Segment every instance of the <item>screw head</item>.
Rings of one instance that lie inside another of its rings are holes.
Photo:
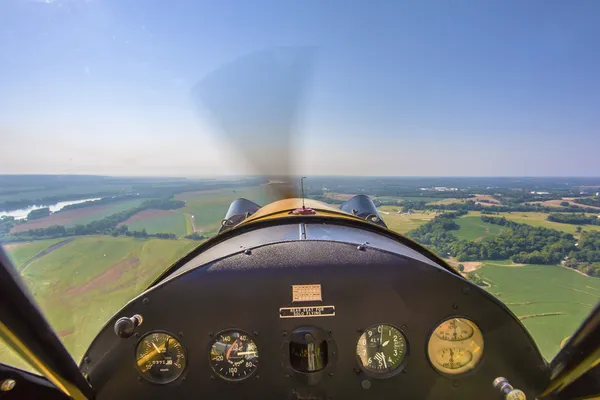
[[[15,386],[16,385],[16,381],[13,379],[6,379],[0,382],[0,391],[5,392],[11,391]]]
[[[150,299],[146,297],[146,298],[143,299],[142,302],[145,306],[146,305],[150,303]]]
[[[250,249],[245,249],[244,252],[245,255],[251,255],[252,253]]]

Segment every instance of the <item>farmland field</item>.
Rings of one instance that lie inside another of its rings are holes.
[[[277,199],[274,193],[271,193],[263,187],[243,188],[234,190],[230,189],[211,190],[191,192],[184,193],[176,196],[176,199],[186,201],[186,206],[178,211],[193,215],[196,231],[207,236],[212,236],[217,233],[221,222],[227,212],[230,202],[237,198],[242,197],[252,201],[260,205],[264,205]]]
[[[149,239],[136,239],[128,237],[94,236],[78,237],[78,238],[29,264],[22,272],[22,277],[48,320],[74,358],[78,361],[90,342],[110,316],[144,289],[168,266],[200,243],[196,241]],[[11,259],[21,263],[27,256],[38,254],[46,245],[51,245],[52,241],[21,243],[18,247],[6,248]],[[10,354],[0,345],[0,361],[11,363]]]
[[[600,299],[600,279],[585,276],[573,270],[564,267],[553,265],[528,265],[521,267],[503,266],[501,262],[485,262],[482,268],[476,272],[492,286],[487,290],[503,302],[520,318],[527,317],[521,320],[534,338],[538,346],[547,360],[552,359],[559,349],[561,341],[573,333]],[[562,313],[558,315],[552,315],[538,316],[551,313]]]
[[[460,229],[452,232],[454,236],[461,240],[475,241],[479,241],[486,238],[492,237],[499,234],[503,231],[503,227],[498,225],[482,222],[479,216],[472,216],[468,215],[457,219],[455,221],[460,227]]]
[[[527,224],[538,227],[543,227],[557,230],[572,234],[576,234],[577,225],[560,223],[549,221],[546,219],[549,214],[536,212],[513,212],[511,213],[501,213],[498,215],[492,215],[492,217],[503,217],[514,222]],[[600,231],[600,226],[596,225],[581,225],[584,230],[593,230]],[[470,216],[481,216],[480,212],[472,211],[467,214]]]
[[[404,214],[396,214],[401,208],[397,206],[382,206],[377,209],[384,212],[388,212],[390,214],[380,213],[382,218],[390,230],[403,234],[411,230],[415,229],[429,221],[436,216],[435,212]]]
[[[119,224],[119,225],[127,225],[130,231],[140,231],[144,228],[148,234],[162,233],[172,233],[180,237],[185,236],[188,232],[186,219],[186,215],[177,211],[171,210],[157,210],[147,209],[149,210],[144,210],[134,215],[129,219]]]
[[[32,229],[46,228],[55,225],[62,225],[67,227],[71,227],[80,224],[84,225],[95,220],[98,220],[113,214],[136,207],[142,203],[142,199],[136,199],[102,205],[86,207],[58,212],[46,217],[31,221],[14,227],[10,232],[20,232]]]

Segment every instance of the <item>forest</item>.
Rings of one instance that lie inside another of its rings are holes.
[[[600,232],[582,232],[579,242],[570,234],[551,229],[513,222],[503,218],[481,215],[481,221],[506,227],[507,229],[494,237],[485,239],[479,242],[459,240],[451,232],[460,228],[453,220],[461,213],[447,213],[438,216],[420,227],[408,233],[409,237],[429,247],[434,251],[444,255],[453,256],[459,261],[492,260],[500,260],[511,259],[514,263],[533,264],[557,264],[569,259],[568,266],[582,270],[586,269],[596,276],[596,263],[600,263]]]
[[[573,213],[569,214],[563,213],[552,213],[548,215],[547,220],[554,222],[571,224],[580,225],[584,225],[588,224],[593,225],[600,225],[600,218],[594,215],[592,216],[587,216],[583,213]]]

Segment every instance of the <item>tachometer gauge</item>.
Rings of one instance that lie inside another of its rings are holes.
[[[428,353],[429,359],[434,368],[442,373],[452,375],[459,375],[471,370],[477,366],[482,358],[484,345],[482,333],[475,323],[465,318],[452,318],[444,321],[436,327],[429,339],[428,346]]]
[[[259,364],[259,357],[257,344],[247,333],[235,330],[229,330],[217,334],[211,345],[210,354],[210,364],[214,372],[220,377],[226,380],[237,381],[245,379],[251,376],[257,371]]]
[[[139,342],[136,349],[136,355],[137,367],[140,372],[142,377],[151,382],[159,384],[165,384],[173,381],[180,377],[186,367],[187,361],[185,350],[179,341],[169,334],[164,332],[151,332],[144,336]]]
[[[388,377],[393,375],[401,370],[405,360],[408,350],[406,339],[400,330],[391,325],[382,324],[369,327],[360,337],[357,344],[356,352],[361,368],[365,371],[372,374],[377,377]]]

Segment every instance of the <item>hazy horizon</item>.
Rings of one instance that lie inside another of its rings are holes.
[[[516,1],[447,3],[443,1],[363,3],[262,1],[258,4],[232,1],[177,3],[150,0],[138,5],[115,0],[58,0],[30,1],[8,0],[0,3],[0,15],[11,15],[0,27],[1,88],[0,103],[0,173],[88,174],[122,176],[226,176],[265,172],[246,163],[225,136],[199,115],[190,93],[209,73],[242,56],[273,47],[307,45],[316,47],[318,55],[292,141],[292,171],[298,175],[379,176],[504,176],[590,177],[600,174],[600,112],[600,52],[600,27],[595,17],[600,11],[600,2]],[[238,104],[243,112],[253,103]],[[234,83],[224,91],[235,93]]]

